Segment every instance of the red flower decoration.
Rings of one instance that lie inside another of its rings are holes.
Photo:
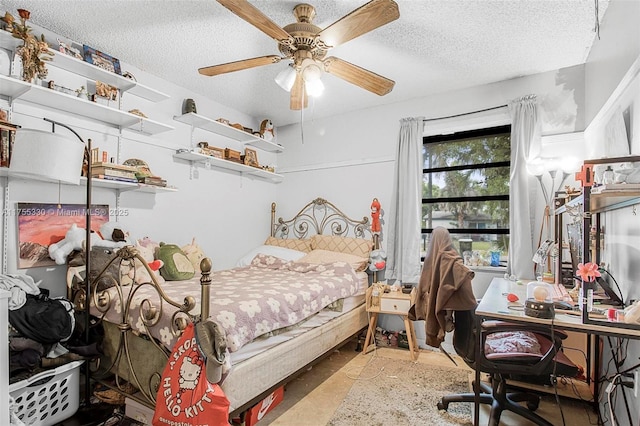
[[[598,265],[592,262],[584,264],[580,263],[578,267],[577,275],[580,276],[583,281],[591,282],[595,280],[596,277],[600,277],[601,275],[598,269]]]

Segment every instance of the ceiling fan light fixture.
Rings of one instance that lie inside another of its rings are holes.
[[[302,64],[301,69],[301,74],[305,82],[320,80],[322,76],[323,72],[321,68],[315,60],[309,59],[305,59]]]
[[[317,79],[307,80],[305,82],[305,89],[308,96],[317,97],[321,96],[324,91],[325,87],[321,80],[318,77]]]
[[[296,76],[296,72],[292,66],[288,66],[275,77],[275,82],[282,88],[286,91],[290,92],[295,82]]]

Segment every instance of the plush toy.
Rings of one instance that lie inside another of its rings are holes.
[[[195,236],[191,243],[183,246],[181,249],[193,265],[196,272],[200,272],[200,262],[205,256],[201,248],[195,241]]]
[[[177,280],[186,280],[192,278],[195,274],[195,269],[192,263],[180,248],[180,247],[174,244],[166,244],[161,242],[155,257],[164,263],[160,271],[161,275],[168,281]]]
[[[275,137],[275,133],[273,124],[271,120],[267,119],[266,119],[261,122],[260,127],[260,136],[267,141],[272,141]]]
[[[149,267],[154,273],[156,280],[159,284],[163,284],[164,280],[159,271],[164,264],[162,261],[154,258],[154,252],[153,248],[140,245],[140,240],[138,240],[135,247],[139,254],[145,261]],[[151,282],[151,278],[147,270],[141,262],[136,259],[135,263],[135,268],[131,268],[128,272],[127,275],[132,282],[135,279],[136,284]]]
[[[386,264],[386,252],[382,250],[373,250],[370,255],[369,270],[373,272],[379,271],[385,268]]]
[[[381,233],[380,215],[381,217],[381,207],[380,203],[377,198],[374,198],[371,205],[371,214],[372,218],[371,233]]]
[[[98,245],[105,246],[106,242],[113,242],[115,247],[122,247],[125,245],[130,245],[133,243],[128,240],[129,235],[128,232],[124,231],[120,225],[116,222],[107,222],[100,226],[100,235],[103,241]]]
[[[68,255],[74,250],[82,251],[85,239],[85,229],[80,228],[74,223],[65,234],[64,238],[56,243],[49,245],[48,250],[50,258],[54,260],[57,264],[61,265],[66,263]],[[103,240],[95,233],[91,233],[91,244],[96,245]]]
[[[136,241],[138,245],[151,249],[151,250],[155,257],[155,255],[160,245],[158,242],[153,241],[150,237],[147,236],[143,238]]]

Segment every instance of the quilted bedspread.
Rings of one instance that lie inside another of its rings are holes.
[[[276,257],[260,254],[255,257],[250,266],[211,272],[210,318],[222,326],[226,332],[228,349],[233,353],[258,336],[293,325],[318,312],[337,300],[357,294],[358,277],[349,263],[315,264],[287,262]],[[148,334],[140,316],[141,302],[146,299],[157,303],[159,299],[157,292],[151,285],[141,285],[131,295],[131,307],[127,315],[133,329],[143,334]],[[186,281],[168,281],[161,286],[167,296],[180,304],[188,294],[197,300],[196,314],[200,308],[200,286],[199,277]],[[165,302],[162,306],[162,316],[157,325],[151,331],[152,336],[162,342],[168,349],[172,349],[177,339],[170,331],[171,315],[177,310]],[[104,315],[105,320],[116,323],[122,322],[123,309],[132,287],[122,287],[123,298],[117,297],[117,288],[108,289],[112,302],[111,308]],[[92,315],[102,316],[92,304]]]

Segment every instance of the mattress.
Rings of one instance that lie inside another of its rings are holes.
[[[233,412],[283,381],[327,352],[339,345],[368,325],[367,314],[364,302],[356,308],[335,317],[331,320],[298,335],[294,338],[283,340],[277,344],[270,347],[270,351],[264,350],[242,361],[235,364],[231,372],[223,382],[222,387],[230,402],[230,412]]]

